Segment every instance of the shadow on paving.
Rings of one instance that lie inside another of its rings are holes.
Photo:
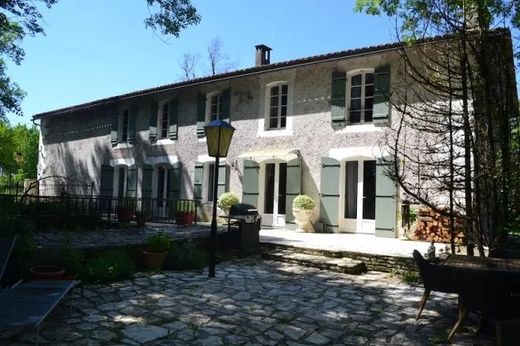
[[[224,262],[217,267],[217,277],[209,280],[206,273],[186,272],[166,272],[154,275],[140,274],[133,280],[102,286],[87,286],[76,292],[71,313],[62,305],[42,328],[41,343],[89,344],[125,344],[129,345],[144,344],[162,345],[191,344],[217,345],[222,344],[254,344],[273,345],[282,344],[403,345],[426,345],[442,343],[456,319],[457,304],[455,295],[432,293],[420,320],[416,322],[414,316],[423,291],[422,286],[411,286],[386,273],[372,272],[357,276],[303,267],[298,265],[254,259]],[[454,338],[454,344],[493,344],[493,339],[474,335],[476,321],[470,318]],[[0,343],[12,343],[31,344],[34,340],[34,332],[0,333]]]

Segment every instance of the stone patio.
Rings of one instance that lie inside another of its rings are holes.
[[[432,293],[421,319],[416,323],[414,316],[423,291],[422,287],[411,286],[386,273],[372,272],[356,276],[260,259],[247,259],[222,263],[217,266],[217,277],[209,280],[206,273],[186,272],[165,272],[161,274],[138,274],[134,280],[103,286],[87,286],[75,292],[71,311],[62,303],[42,327],[40,342],[52,344],[97,345],[103,344],[118,345],[184,345],[188,344],[203,345],[322,345],[326,344],[347,345],[423,345],[440,343],[456,319],[457,311],[456,296],[438,293]],[[491,340],[475,336],[473,328],[477,323],[469,319],[454,339],[454,344],[492,344]],[[32,345],[35,337],[34,331],[10,331],[0,333],[0,344]]]

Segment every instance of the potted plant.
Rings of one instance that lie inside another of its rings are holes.
[[[116,208],[116,211],[119,223],[128,223],[132,220],[133,216],[134,209],[135,203],[134,199],[126,197],[121,199],[120,199]]]
[[[84,254],[80,250],[76,249],[72,246],[68,237],[67,237],[64,242],[60,250],[59,254],[61,265],[64,269],[64,274],[63,272],[62,278],[71,280],[76,279],[83,267],[84,258]]]
[[[135,215],[135,219],[138,227],[144,227],[148,219],[148,218],[147,214],[142,211],[136,211],[134,215]]]
[[[239,198],[235,193],[231,192],[224,192],[218,199],[218,205],[224,212],[227,217],[229,213],[229,209],[234,205],[239,203],[240,202]]]
[[[161,270],[162,266],[167,255],[168,251],[171,247],[171,239],[168,235],[163,232],[159,232],[150,236],[147,240],[147,249],[143,252],[145,260],[146,267],[150,270],[157,271]]]
[[[176,223],[180,225],[190,225],[192,224],[194,219],[195,205],[194,201],[186,200],[177,201],[176,209],[177,211]]]
[[[306,195],[299,195],[293,200],[292,207],[292,211],[299,231],[308,232],[314,232],[313,226],[310,220],[312,215],[312,212],[316,204],[316,202],[310,197]]]

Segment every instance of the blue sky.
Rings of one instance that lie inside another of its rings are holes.
[[[62,0],[50,10],[43,9],[45,36],[27,37],[22,44],[27,56],[20,66],[9,65],[8,74],[28,93],[22,104],[23,117],[8,115],[12,125],[19,122],[29,124],[33,114],[142,89],[179,81],[183,77],[178,63],[184,51],[200,55],[200,71],[208,71],[207,57],[207,46],[213,38],[218,37],[223,44],[223,51],[235,62],[238,69],[254,66],[254,45],[265,44],[272,48],[271,61],[276,62],[325,53],[395,41],[395,28],[389,19],[354,13],[353,8],[354,0],[329,0],[325,1],[305,0],[259,0],[193,0],[202,17],[201,23],[182,31],[179,38],[162,38],[149,29],[145,29],[143,22],[148,13],[145,0],[78,0],[70,1]]]

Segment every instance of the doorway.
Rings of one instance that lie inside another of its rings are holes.
[[[375,233],[375,205],[376,173],[376,160],[352,160],[350,161],[345,161],[343,167],[343,186],[342,190],[343,198],[343,227],[346,231],[364,233]]]
[[[268,162],[263,165],[261,172],[261,178],[260,180],[263,186],[260,186],[260,191],[263,191],[259,205],[262,205],[262,225],[278,227],[285,226],[286,204],[287,174],[287,162]]]

